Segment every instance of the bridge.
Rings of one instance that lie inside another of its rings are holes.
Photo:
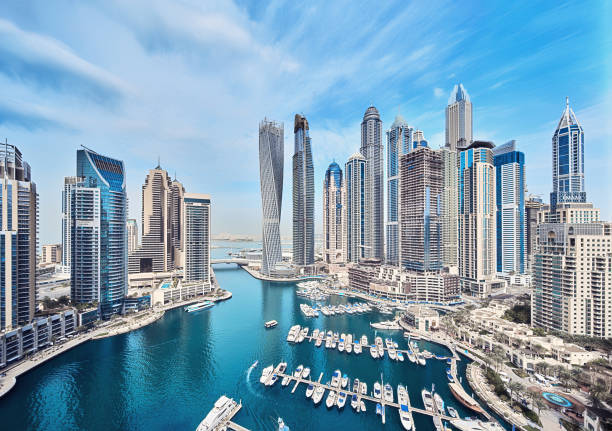
[[[237,258],[227,257],[229,258],[215,259],[211,259],[211,264],[231,264],[246,265],[249,263],[248,259],[242,258]]]

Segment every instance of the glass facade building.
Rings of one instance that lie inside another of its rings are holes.
[[[308,121],[304,116],[296,114],[294,124],[293,184],[293,262],[297,265],[312,265],[314,261],[314,172]]]
[[[340,167],[337,163],[333,162],[329,166],[325,174],[325,178],[323,186],[323,225],[325,261],[328,263],[343,263],[345,260],[346,237],[345,228],[345,191],[344,186],[343,173]]]
[[[367,180],[367,162],[361,153],[357,153],[350,157],[345,167],[346,179],[345,178],[346,214],[346,231],[347,233],[346,260],[350,262],[357,262],[367,257],[365,236],[368,228],[366,221],[367,202],[366,201],[367,192],[366,188]]]

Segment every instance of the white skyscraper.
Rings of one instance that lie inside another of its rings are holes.
[[[70,212],[71,206],[72,191],[81,180],[75,176],[64,177],[64,184],[62,194],[62,266],[64,272],[70,272],[71,260],[71,245],[72,225],[72,221]]]
[[[472,105],[468,94],[461,83],[454,86],[453,90],[449,98],[446,110],[446,118],[445,141],[446,146],[452,150],[459,150],[467,148],[473,140],[472,127],[473,123],[472,118]]]
[[[329,165],[326,172],[323,187],[323,228],[324,250],[325,261],[328,263],[341,263],[345,262],[346,256],[345,250],[346,246],[345,212],[345,191],[342,171],[338,164],[334,162]]]
[[[442,218],[442,231],[443,240],[442,244],[443,254],[443,265],[449,267],[458,267],[458,178],[457,151],[444,146],[441,150],[443,169]]]

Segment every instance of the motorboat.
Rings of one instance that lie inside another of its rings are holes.
[[[341,334],[338,345],[338,349],[341,353],[342,352],[344,351],[345,343],[345,334]]]
[[[346,388],[348,384],[349,379],[346,373],[342,377],[341,382],[341,386],[342,388]]]
[[[262,370],[262,374],[260,378],[260,383],[265,384],[268,380],[272,374],[274,369],[273,365],[270,365]]]
[[[373,345],[370,346],[370,353],[372,357],[372,358],[377,359],[378,357],[378,350],[377,346],[373,344]]]
[[[454,418],[458,418],[459,416],[457,410],[451,406],[447,406],[447,410],[450,417]]]
[[[360,402],[360,408],[361,412],[366,412],[366,406],[364,401],[362,399]]]
[[[271,378],[267,381],[266,386],[273,386],[278,380],[278,374],[274,373],[273,373]]]
[[[332,378],[330,386],[333,387],[339,387],[341,378],[341,374],[340,370],[335,370],[332,375]]]
[[[478,420],[457,419],[453,419],[450,423],[456,428],[462,431],[501,431],[505,429],[502,426],[495,422],[490,422]]]
[[[321,346],[323,341],[323,337],[322,334],[318,334],[320,335],[316,338],[315,345],[315,347],[319,347]]]
[[[361,395],[367,395],[367,383],[365,382],[360,382],[360,391]]]
[[[360,389],[360,382],[358,378],[355,378],[353,382],[352,389],[353,392],[358,393],[359,393]]]
[[[277,326],[278,324],[279,323],[275,320],[270,320],[272,321],[267,321],[264,323],[264,327],[267,329],[273,328]]]
[[[312,334],[312,338],[315,339],[317,339],[320,331],[319,329],[315,329]]]
[[[277,368],[277,372],[280,373],[284,373],[286,369],[288,364],[285,362],[280,362]]]
[[[351,398],[351,406],[354,410],[359,411],[360,407],[360,401],[357,395],[355,394],[353,394]]]
[[[362,345],[359,343],[354,343],[353,350],[355,354],[361,354],[362,352]]]
[[[294,377],[299,378],[300,378],[302,374],[304,369],[303,365],[300,364],[295,370],[293,374]]]
[[[302,372],[302,376],[301,374],[302,379],[307,379],[309,376],[311,371],[309,367],[305,367]]]
[[[202,301],[204,302],[200,302],[185,307],[184,310],[185,311],[189,313],[204,310],[210,308],[214,306],[214,303],[210,301]]]
[[[350,354],[352,351],[353,346],[352,339],[352,335],[350,334],[348,334],[346,338],[346,340],[345,351]]]
[[[285,431],[289,430],[289,428],[285,426],[283,419],[279,417],[277,421],[278,425],[278,431]]]
[[[344,408],[346,401],[346,393],[344,392],[340,392],[337,398],[337,405],[338,409],[340,409]]]
[[[335,405],[336,399],[336,392],[331,390],[330,390],[326,400],[326,406],[327,408],[331,408]]]
[[[402,352],[401,351],[397,351],[396,356],[397,354],[397,360],[401,362],[404,362],[404,356]]]
[[[411,349],[408,349],[407,352],[408,359],[413,363],[416,363],[417,361],[416,357],[414,353]]]
[[[288,386],[291,380],[291,377],[289,376],[284,376],[281,382],[281,386],[285,387]]]
[[[417,352],[416,355],[417,360],[420,365],[424,366],[426,365],[426,361],[422,354],[419,352]]]
[[[287,341],[290,342],[296,342],[299,335],[301,329],[301,325],[295,325],[291,327],[287,337]]]
[[[313,395],[315,388],[313,384],[309,384],[306,391],[305,395],[308,399],[309,398]]]
[[[308,327],[304,327],[300,332],[297,342],[299,343],[303,342],[307,335],[308,335],[309,329]]]
[[[325,392],[325,390],[324,386],[317,386],[312,396],[313,403],[316,405],[320,403],[322,399]]]
[[[362,335],[361,339],[360,340],[360,344],[363,346],[367,346],[368,344],[368,339],[366,335]]]
[[[405,430],[413,430],[414,426],[412,414],[408,406],[409,402],[408,394],[406,387],[402,385],[398,385],[397,390],[398,399],[398,403],[400,407],[398,411],[399,412],[400,420],[402,425]]]
[[[450,383],[454,382],[454,378],[453,376],[450,368],[447,368],[446,373],[448,379]]]
[[[373,394],[374,398],[380,399],[382,398],[381,389],[381,385],[378,381],[374,383],[374,390]]]
[[[383,414],[382,405],[380,403],[376,403],[376,413],[377,415],[381,415]]]
[[[388,383],[386,383],[384,387],[384,400],[389,403],[393,403],[394,399],[393,390],[390,384]]]
[[[444,431],[444,428],[440,416],[433,416],[433,423],[436,431]]]
[[[445,409],[444,402],[442,398],[438,393],[433,393],[434,404],[437,410],[441,415],[445,414]]]
[[[434,412],[434,406],[433,399],[431,393],[427,389],[423,389],[422,392],[422,398],[424,406],[426,411]]]

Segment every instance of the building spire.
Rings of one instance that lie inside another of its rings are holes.
[[[566,107],[569,107],[569,98],[570,97],[566,96]]]
[[[161,169],[160,161],[160,157],[158,154],[158,161],[157,165],[155,169]]]

